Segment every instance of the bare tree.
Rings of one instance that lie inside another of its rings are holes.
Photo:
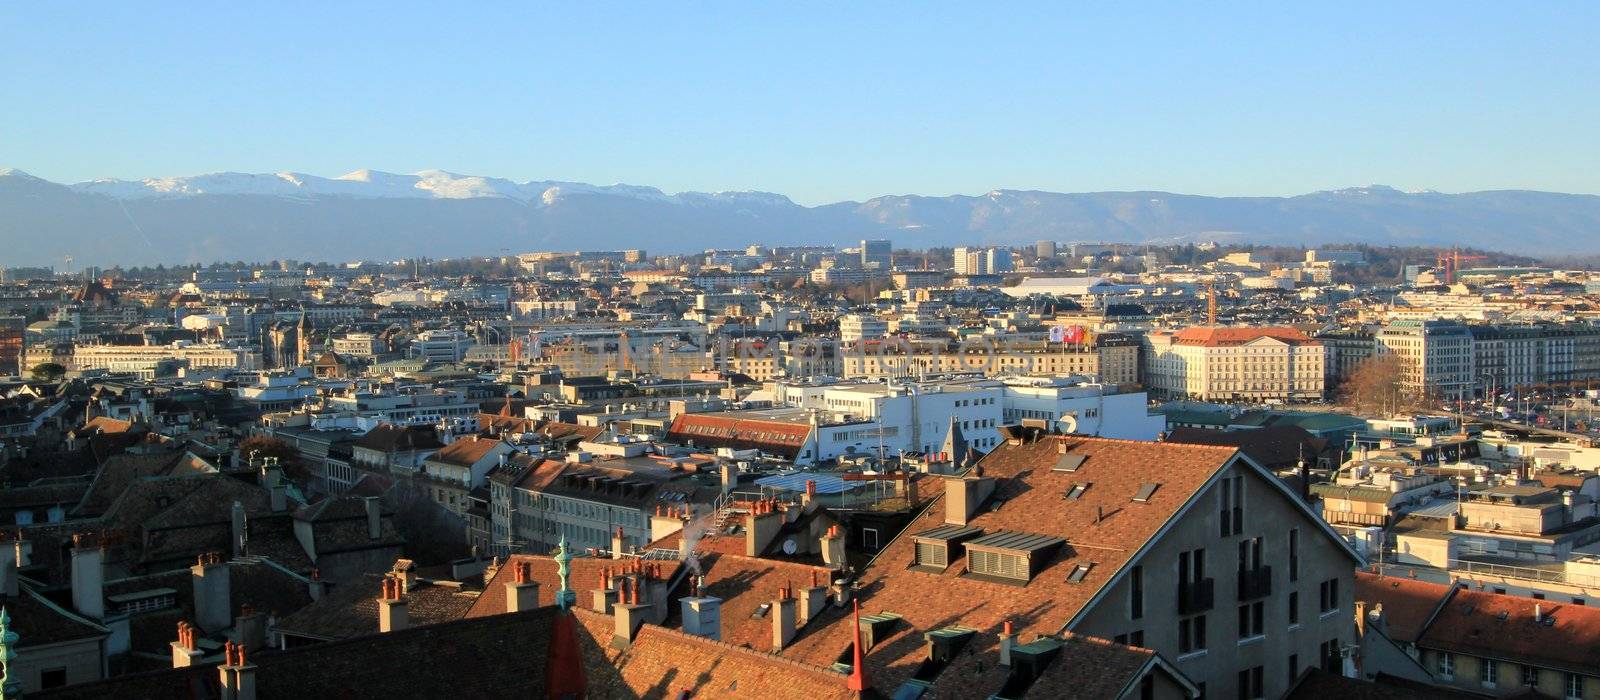
[[[420,565],[442,564],[468,556],[470,552],[467,542],[467,527],[465,522],[429,497],[425,489],[408,480],[400,480],[384,496],[387,506],[392,509],[394,529],[406,540],[405,553]]]
[[[1387,414],[1412,406],[1417,398],[1404,387],[1405,369],[1403,360],[1393,353],[1381,353],[1365,359],[1348,375],[1339,388],[1339,397],[1342,404],[1360,413],[1373,414]]]

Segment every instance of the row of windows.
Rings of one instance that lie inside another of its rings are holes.
[[[1499,662],[1492,659],[1483,658],[1478,660],[1478,680],[1484,688],[1496,688],[1499,684]],[[1563,689],[1565,698],[1569,700],[1582,700],[1587,680],[1584,676],[1566,672],[1563,676]],[[1437,660],[1437,672],[1441,679],[1449,681],[1455,679],[1456,661],[1455,654],[1448,652],[1439,652]],[[1521,682],[1523,686],[1536,687],[1540,686],[1541,670],[1536,666],[1521,665]]]

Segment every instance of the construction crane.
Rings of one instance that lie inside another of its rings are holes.
[[[1444,276],[1446,284],[1453,284],[1460,269],[1461,261],[1488,260],[1488,256],[1480,255],[1463,255],[1458,248],[1453,248],[1447,252],[1440,252],[1437,256],[1437,268]]]

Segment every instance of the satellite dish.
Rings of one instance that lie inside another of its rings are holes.
[[[788,539],[783,542],[782,549],[786,555],[794,555],[797,550],[797,545],[794,539]]]

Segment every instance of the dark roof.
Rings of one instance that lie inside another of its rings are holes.
[[[1326,441],[1317,439],[1303,428],[1292,425],[1278,425],[1249,430],[1221,431],[1201,428],[1179,427],[1172,430],[1166,438],[1168,442],[1228,446],[1235,447],[1256,462],[1270,469],[1296,463],[1302,458],[1311,464],[1326,445]]]
[[[279,620],[274,628],[287,634],[334,640],[370,635],[378,630],[378,600],[383,576],[369,574],[359,579],[334,587],[319,600]],[[406,596],[409,619],[413,625],[435,624],[463,618],[477,598],[477,592],[464,590],[458,585],[442,584],[419,579]]]

